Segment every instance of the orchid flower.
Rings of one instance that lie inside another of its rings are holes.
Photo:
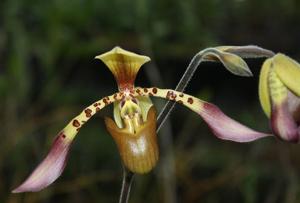
[[[34,191],[38,191],[46,187],[56,180],[61,174],[65,167],[68,154],[71,145],[75,137],[83,125],[94,115],[102,109],[110,104],[114,103],[114,121],[109,118],[105,118],[105,122],[107,129],[112,136],[119,150],[122,161],[126,168],[135,173],[143,174],[151,171],[158,161],[159,154],[156,131],[156,114],[155,109],[149,97],[158,97],[176,102],[186,107],[201,116],[211,129],[214,135],[221,139],[239,142],[248,142],[270,135],[255,131],[241,124],[225,115],[217,106],[208,102],[199,99],[187,94],[170,89],[160,89],[156,87],[145,88],[133,86],[137,74],[142,65],[150,60],[148,56],[139,55],[125,50],[119,47],[116,47],[110,51],[96,57],[104,62],[114,76],[117,82],[119,91],[109,96],[107,96],[93,103],[82,111],[79,115],[72,119],[64,129],[60,131],[55,139],[50,151],[45,158],[25,181],[13,191],[14,193]],[[228,70],[238,75],[251,75],[251,72],[243,59],[234,53],[226,52],[231,47],[222,47],[208,50],[207,49],[204,55],[205,60],[221,61]]]
[[[271,119],[271,128],[275,135],[282,140],[292,142],[299,142],[300,134],[300,125],[299,127],[300,119],[300,64],[284,54],[279,53],[264,62],[261,70],[259,82],[259,94],[260,102],[265,113]]]

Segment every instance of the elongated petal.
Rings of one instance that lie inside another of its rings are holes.
[[[72,140],[67,139],[63,133],[60,133],[56,138],[54,142],[50,151],[47,156],[38,166],[28,178],[25,182],[11,192],[15,193],[26,192],[28,191],[33,192],[39,191],[47,186],[53,182],[60,176],[63,171],[65,166],[68,153]]]
[[[106,106],[111,103],[122,98],[122,93],[116,93],[116,94],[109,96],[95,102],[91,105],[84,109],[79,115],[72,119],[69,123],[59,134],[55,139],[50,151],[43,161],[38,166],[28,178],[22,184],[12,191],[13,193],[26,192],[33,192],[41,190],[49,185],[57,179],[61,174],[65,166],[70,146],[73,140],[80,129],[95,113],[99,111]]]
[[[213,61],[217,61],[222,62],[222,63],[225,67],[227,70],[236,75],[243,76],[248,76],[246,77],[252,76],[252,72],[251,71],[246,63],[240,56],[223,51],[221,51],[215,48],[209,48],[200,52],[200,54],[203,54],[203,59],[206,60]]]
[[[286,101],[279,104],[277,104],[272,107],[271,122],[272,129],[275,135],[281,139],[285,141],[294,142],[298,142],[299,140],[300,133],[297,125],[292,115],[289,111],[288,108],[287,101]]]
[[[219,138],[225,140],[229,140],[237,142],[248,142],[253,141],[260,138],[271,136],[270,134],[262,133],[253,130],[243,125],[227,116],[216,106],[210,103],[206,102],[187,94],[168,89],[159,89],[155,87],[153,88],[135,88],[135,95],[147,95],[164,98],[170,100],[174,101],[187,107],[201,116],[205,121],[211,129],[214,134]]]
[[[271,57],[275,55],[274,52],[271,51],[260,47],[255,45],[247,45],[245,46],[223,46],[215,47],[216,49],[234,54],[239,56],[243,58],[250,58],[267,57]]]
[[[203,105],[203,109],[199,113],[202,117],[207,123],[217,137],[221,139],[234,141],[239,142],[249,142],[268,136],[272,136],[269,134],[263,133],[255,131],[247,127],[232,119],[223,113],[218,107],[213,104],[207,102]]]
[[[145,63],[151,60],[150,59],[150,58],[146,56],[136,54],[132,52],[127,51],[119,47],[115,47],[110,51],[101,55],[96,56],[95,58],[102,60],[110,70],[113,74],[118,84],[119,90],[122,91],[126,89],[132,89],[134,86],[134,82],[137,74],[141,66]]]
[[[259,97],[261,105],[265,113],[268,117],[270,117],[271,111],[271,105],[269,88],[268,84],[268,78],[271,66],[272,66],[272,59],[267,59],[262,66],[259,78]]]
[[[275,57],[274,55],[273,63],[275,71],[282,82],[292,91],[298,96],[300,97],[300,64],[295,61],[289,57],[283,54],[278,53]]]

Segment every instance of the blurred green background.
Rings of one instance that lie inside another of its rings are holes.
[[[47,203],[118,202],[122,176],[120,160],[115,144],[105,129],[103,120],[104,116],[112,116],[112,107],[107,108],[94,117],[80,132],[72,147],[68,164],[63,174],[53,185],[38,193],[16,194],[9,193],[13,188],[22,182],[46,154],[55,135],[67,124],[70,119],[94,101],[116,91],[116,84],[112,75],[102,62],[92,59],[97,55],[109,50],[117,45],[132,51],[149,56],[153,59],[141,69],[136,82],[138,86],[157,86],[163,88],[174,88],[193,55],[204,48],[221,45],[243,45],[254,44],[278,52],[282,52],[300,61],[300,11],[300,1],[294,0],[184,0],[70,0],[0,0],[0,107],[1,111],[0,124],[0,203]],[[177,106],[159,135],[161,152],[160,160],[156,168],[150,174],[136,176],[132,189],[130,203],[150,202],[194,202],[217,203],[222,202],[255,203],[300,203],[300,157],[300,146],[283,143],[273,138],[269,138],[246,144],[242,144],[219,140],[214,137],[200,117],[183,107]],[[263,59],[246,60],[254,74],[254,78],[243,78],[232,75],[219,64],[202,63],[185,92],[217,104],[230,116],[258,130],[269,131],[269,123],[259,106],[257,89],[258,75]],[[159,111],[164,101],[154,99]]]

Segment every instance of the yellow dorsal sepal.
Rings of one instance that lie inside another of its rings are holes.
[[[103,61],[113,74],[118,84],[119,90],[121,91],[125,91],[126,89],[130,89],[129,90],[134,88],[134,82],[137,74],[142,65],[147,62],[151,60],[150,59],[149,57],[143,55],[139,55],[132,52],[127,51],[117,46],[117,47],[113,48],[112,50],[100,55],[96,56],[95,58]]]

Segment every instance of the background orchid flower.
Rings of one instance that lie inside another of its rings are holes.
[[[271,128],[276,136],[283,140],[293,142],[299,142],[300,132],[299,121],[300,123],[300,65],[295,61],[286,55],[279,53],[264,62],[261,70],[259,82],[259,94],[260,102],[265,113],[271,120]]]
[[[117,82],[119,91],[112,95],[103,98],[95,102],[83,110],[79,115],[72,119],[66,127],[57,135],[50,151],[46,157],[41,163],[23,183],[12,192],[16,192],[38,191],[46,187],[56,180],[61,174],[65,166],[69,150],[73,140],[80,129],[93,115],[108,105],[114,103],[114,121],[109,118],[105,118],[105,122],[107,129],[112,136],[119,150],[121,158],[126,168],[133,172],[142,174],[150,171],[156,165],[159,155],[156,131],[156,115],[155,110],[149,96],[159,97],[165,99],[174,101],[188,108],[201,116],[216,136],[221,139],[239,142],[248,142],[270,135],[255,131],[241,124],[225,115],[218,107],[213,104],[203,101],[193,96],[170,89],[160,89],[156,87],[145,88],[133,86],[137,74],[141,66],[150,60],[148,56],[139,55],[125,50],[118,47],[116,47],[110,51],[96,57],[104,62],[113,74]],[[213,48],[204,55],[210,60],[219,60],[232,72],[241,75],[248,75],[251,73],[246,63],[237,55]]]

